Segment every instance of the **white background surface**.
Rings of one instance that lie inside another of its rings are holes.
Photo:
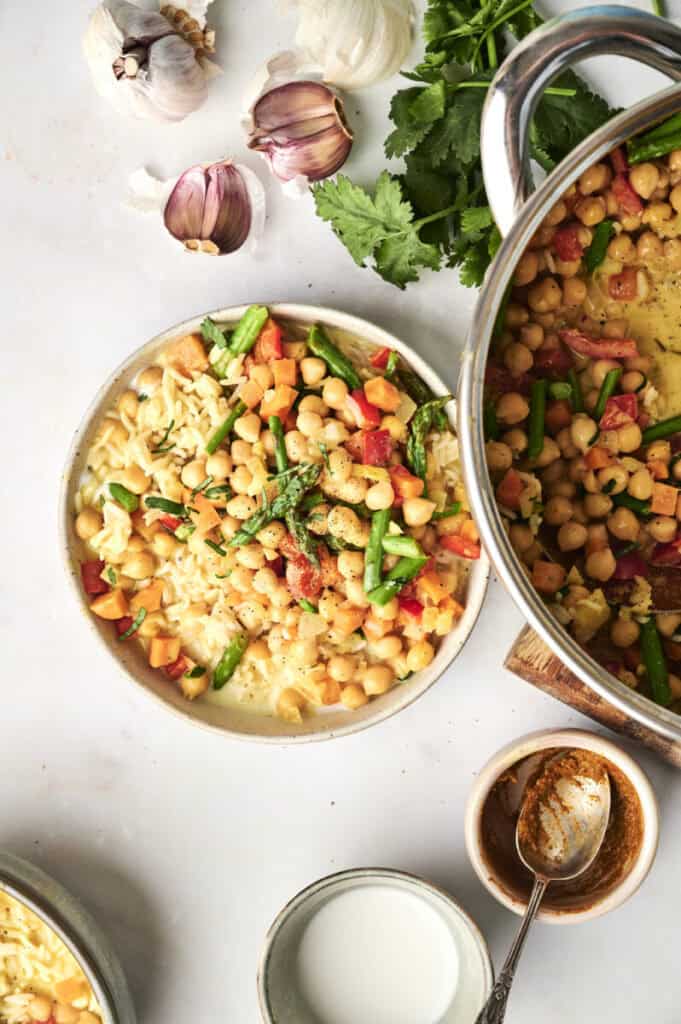
[[[224,71],[204,108],[183,125],[164,127],[123,120],[93,93],[78,47],[89,1],[2,0],[0,83],[0,294],[3,302],[2,421],[3,450],[2,691],[0,767],[0,845],[35,860],[79,894],[112,935],[133,987],[141,1022],[156,1024],[190,1021],[255,1024],[255,969],[265,929],[284,901],[313,879],[341,868],[379,864],[417,872],[448,888],[479,921],[498,965],[517,921],[486,894],[468,866],[463,846],[462,814],[470,784],[485,759],[510,739],[538,727],[586,722],[504,671],[501,661],[522,621],[498,583],[492,585],[477,631],[453,669],[419,703],[380,727],[334,743],[285,749],[231,742],[187,726],[136,691],[96,643],[67,588],[56,543],[56,499],[64,452],[91,395],[119,361],[158,330],[197,313],[228,304],[281,299],[334,305],[375,320],[417,347],[453,387],[473,294],[460,288],[452,271],[430,276],[403,294],[355,266],[327,227],[314,217],[309,200],[292,204],[271,187],[266,238],[258,257],[192,258],[171,242],[156,223],[121,208],[128,173],[144,164],[165,176],[230,153],[266,175],[258,160],[245,154],[237,117],[243,85],[260,61],[292,40],[292,21],[275,17],[272,0],[216,0],[213,13]],[[560,1021],[677,1022],[681,988],[677,964],[680,914],[678,775],[642,753],[662,804],[662,842],[653,873],[640,894],[612,916],[575,928],[536,927],[520,971],[507,1020],[533,1024]],[[388,99],[398,84],[391,82],[348,100],[358,139],[347,171],[369,183],[381,165]],[[608,58],[598,63],[592,77],[622,106],[652,89],[659,77]]]

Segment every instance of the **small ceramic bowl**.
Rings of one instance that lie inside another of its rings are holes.
[[[541,908],[537,918],[550,924],[572,924],[598,917],[618,907],[634,894],[647,876],[656,854],[659,834],[659,815],[656,797],[647,776],[633,759],[613,742],[597,734],[576,729],[553,730],[549,729],[529,734],[505,746],[489,760],[479,773],[469,797],[465,813],[465,838],[468,855],[481,882],[498,901],[518,915],[524,914],[527,902],[510,890],[485,855],[481,824],[484,806],[493,787],[502,774],[532,754],[552,748],[575,748],[588,750],[607,759],[627,777],[639,799],[642,815],[643,833],[640,847],[623,877],[589,906],[572,910],[567,903],[559,909]]]
[[[319,1016],[311,1010],[299,969],[298,960],[308,924],[335,898],[349,894],[357,895],[368,889],[389,892],[390,896],[414,902],[414,913],[427,913],[452,944],[452,954],[458,961],[458,977],[454,974],[454,992],[446,1009],[438,1018],[440,1024],[453,1024],[465,1020],[473,1020],[491,991],[493,980],[493,969],[485,940],[474,922],[449,894],[417,876],[389,869],[365,868],[346,871],[323,878],[304,889],[283,908],[268,931],[258,971],[257,982],[260,1010],[264,1024],[322,1024],[325,1016]],[[343,994],[334,988],[333,975],[325,1001],[334,1003]],[[349,1019],[346,1012],[334,1008],[334,1019]],[[314,983],[318,989],[324,982],[315,977]]]
[[[24,905],[41,919],[62,941],[78,962],[92,988],[102,1012],[103,1024],[135,1024],[136,1016],[126,980],[119,962],[104,933],[75,897],[43,871],[30,863],[7,853],[0,852],[0,890]]]
[[[142,368],[146,366],[175,338],[199,330],[203,315],[170,328],[138,349],[115,371],[96,396],[74,438],[67,460],[60,501],[60,542],[66,568],[77,599],[89,626],[97,634],[102,646],[135,684],[186,719],[233,737],[279,743],[290,743],[333,738],[356,732],[386,719],[411,704],[437,680],[461,651],[475,624],[486,593],[490,569],[486,553],[471,565],[465,612],[442,642],[430,665],[384,695],[353,711],[338,707],[326,709],[321,713],[306,716],[301,724],[293,725],[280,719],[199,700],[191,702],[184,699],[177,686],[162,673],[150,668],[139,644],[119,644],[110,623],[96,618],[90,611],[81,586],[79,564],[87,556],[84,545],[74,532],[74,502],[86,465],[86,456],[102,417]],[[369,322],[336,310],[307,305],[269,304],[270,312],[279,321],[299,329],[319,323],[331,329],[335,337],[350,345],[363,342],[369,345],[395,349],[436,395],[446,394],[448,389],[431,368],[404,342]],[[206,314],[222,325],[234,324],[248,308],[241,305]],[[452,427],[456,431],[456,404],[452,400],[445,409]]]

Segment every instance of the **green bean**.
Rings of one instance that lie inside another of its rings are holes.
[[[232,490],[229,484],[222,484],[207,488],[204,492],[205,497],[210,500],[216,500],[223,498],[227,501],[232,495]]]
[[[456,502],[446,507],[441,511],[437,511],[432,514],[431,519],[435,521],[455,516],[461,511],[461,502]]]
[[[483,431],[485,441],[496,440],[499,438],[500,432],[496,411],[496,406],[494,401],[490,400],[485,403],[483,410]]]
[[[116,501],[129,513],[135,512],[139,506],[139,500],[137,496],[122,485],[117,483],[108,483],[109,491],[112,498]]]
[[[424,557],[419,559],[402,558],[386,576],[385,581],[367,594],[368,600],[373,604],[383,606],[399,593],[406,583],[416,577],[428,560]]]
[[[266,504],[250,517],[242,523],[241,527],[229,542],[229,546],[239,546],[250,543],[257,532],[272,521],[285,517],[287,513],[297,508],[307,491],[316,485],[321,472],[321,466],[317,464],[301,464],[294,475],[290,476],[281,484],[279,493],[270,503]]]
[[[209,539],[204,539],[204,543],[215,553],[223,557],[227,555],[226,549],[220,545]]]
[[[229,346],[230,351],[235,355],[248,353],[254,346],[269,316],[268,307],[255,305],[248,308],[239,321],[233,333]]]
[[[671,693],[667,666],[661,640],[654,617],[649,617],[641,623],[640,638],[641,656],[651,688],[653,700],[663,706],[668,706],[671,701]]]
[[[206,445],[205,450],[210,455],[214,454],[218,448],[231,432],[237,419],[239,419],[247,410],[246,404],[239,400],[233,408],[227,418],[211,437]]]
[[[369,540],[366,549],[363,585],[366,594],[377,587],[382,581],[383,542],[391,517],[391,508],[373,511]]]
[[[141,607],[134,620],[131,624],[119,637],[119,641],[124,641],[137,632],[137,631],[145,620],[147,613],[146,608]]]
[[[147,508],[159,510],[170,515],[182,518],[186,518],[187,514],[186,506],[180,503],[166,499],[162,497],[149,496],[144,500]]]
[[[545,414],[547,382],[544,378],[532,383],[529,417],[527,457],[531,459],[537,458],[541,453],[544,443]]]
[[[333,375],[343,380],[351,390],[362,388],[362,381],[351,362],[333,343],[320,325],[314,325],[310,330],[307,341],[308,347],[313,354],[323,360]]]
[[[288,467],[288,459],[283,428],[280,417],[275,415],[269,417],[268,424],[271,432],[274,438],[275,448],[275,459],[277,470],[280,473],[285,471]]]
[[[411,397],[414,402],[420,407],[433,400],[436,396],[419,376],[409,370],[403,370],[396,373],[395,377],[397,385]],[[435,424],[438,430],[443,431],[447,429],[447,417],[443,410],[438,410],[435,417]]]
[[[645,429],[642,434],[642,444],[646,445],[656,440],[665,438],[681,431],[681,415],[678,415],[659,422]]]
[[[622,368],[618,367],[607,372],[600,389],[594,412],[593,418],[599,422],[604,413],[607,401],[613,395],[622,372]]]
[[[627,144],[627,153],[630,164],[636,164],[650,160],[658,159],[676,149],[681,148],[681,113],[677,113],[650,131],[631,140]]]
[[[385,535],[382,541],[383,550],[388,554],[415,559],[425,557],[423,550],[416,540],[412,537],[405,535]]]
[[[607,219],[600,222],[593,230],[592,240],[590,246],[584,251],[584,261],[588,273],[591,274],[602,264],[606,257],[608,244],[614,232],[614,224],[612,220]]]
[[[578,375],[574,369],[570,369],[568,373],[568,382],[572,388],[571,401],[572,409],[574,413],[580,413],[584,412],[584,402],[580,379]]]
[[[213,674],[213,689],[218,690],[222,689],[232,676],[238,665],[248,645],[249,641],[247,634],[241,634],[236,637],[227,645]]]
[[[617,494],[612,495],[612,501],[617,506],[628,508],[641,518],[649,518],[652,514],[649,502],[639,499],[633,497],[626,492],[622,492]]]

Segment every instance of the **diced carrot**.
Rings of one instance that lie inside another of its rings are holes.
[[[282,334],[282,330],[278,323],[270,317],[262,329],[256,343],[254,350],[255,359],[259,362],[267,362],[272,360],[281,358],[283,354]]]
[[[297,397],[297,392],[293,387],[283,384],[266,391],[260,406],[260,415],[262,419],[266,420],[271,416],[276,415],[283,419],[288,415]]]
[[[515,509],[519,508],[521,495],[526,486],[523,480],[517,471],[511,468],[506,473],[498,485],[496,492],[497,499],[501,504],[510,509]]]
[[[203,494],[199,493],[192,500],[192,506],[197,512],[190,512],[190,516],[195,527],[197,535],[204,536],[221,523],[221,518],[213,505]]]
[[[341,606],[336,612],[333,622],[335,628],[348,636],[361,627],[364,621],[365,613],[364,609],[358,608],[354,606]]]
[[[99,617],[109,621],[114,621],[128,615],[129,608],[127,598],[122,590],[119,588],[110,591],[98,597],[90,606],[91,611]]]
[[[160,609],[164,586],[163,580],[159,579],[155,579],[146,587],[136,592],[130,600],[130,610],[132,615],[136,616],[140,609],[144,608],[147,613],[153,612]]]
[[[654,514],[659,515],[674,516],[676,511],[676,506],[678,494],[678,490],[671,486],[658,482],[653,485],[653,490],[651,504],[651,510]]]
[[[393,413],[399,406],[402,399],[399,391],[394,385],[383,377],[375,377],[365,382],[364,387],[365,394],[369,402],[386,412]]]
[[[200,334],[188,334],[171,343],[166,352],[167,359],[170,365],[183,375],[189,376],[193,373],[201,373],[208,369],[209,363]]]
[[[295,359],[287,358],[273,360],[270,364],[274,379],[275,386],[284,385],[295,387],[297,379],[297,365]]]
[[[664,480],[669,478],[669,469],[667,464],[661,459],[655,459],[657,460],[652,460],[647,463],[647,468],[655,480]]]
[[[432,571],[423,574],[419,576],[416,582],[416,587],[420,594],[426,594],[434,604],[438,604],[448,596],[449,592],[447,588],[442,582],[437,572]]]
[[[404,500],[415,497],[419,497],[422,493],[424,489],[424,481],[420,478],[411,474],[405,467],[398,465],[389,467],[389,472],[393,489],[400,499]]]
[[[538,560],[534,562],[532,573],[532,582],[536,589],[543,593],[550,595],[555,594],[563,585],[565,581],[566,575],[565,569],[556,563]]]
[[[261,401],[265,391],[255,379],[249,379],[240,385],[238,392],[238,396],[244,403],[248,409],[254,409]]]
[[[179,638],[173,637],[158,636],[151,639],[149,649],[149,664],[154,668],[159,668],[176,662],[180,654],[181,642]]]
[[[612,455],[605,447],[596,445],[585,454],[585,461],[589,470],[597,470],[610,466],[614,460]]]

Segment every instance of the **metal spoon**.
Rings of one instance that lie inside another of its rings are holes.
[[[530,814],[537,814],[537,807],[526,799],[522,805],[516,828],[516,847],[520,859],[536,877],[524,917],[503,967],[488,999],[476,1020],[476,1024],[499,1024],[503,1021],[516,967],[527,935],[549,883],[570,880],[583,873],[594,861],[601,847],[609,820],[611,799],[610,784],[607,772],[604,767],[602,773],[591,775],[583,774],[558,777],[543,796],[538,808],[542,828],[534,830],[534,840],[529,842],[527,828]],[[571,753],[567,752],[559,760]]]

